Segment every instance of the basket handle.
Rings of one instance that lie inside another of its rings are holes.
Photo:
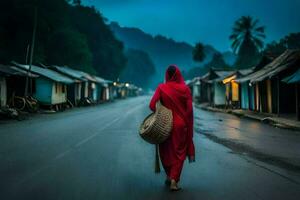
[[[162,105],[160,100],[159,99],[156,103],[156,109],[157,111],[158,107]]]

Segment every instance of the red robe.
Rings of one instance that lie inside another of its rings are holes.
[[[159,85],[156,90],[154,95],[151,100],[150,105],[150,109],[155,112],[155,106],[157,101],[160,100],[164,106],[172,110],[173,118],[173,126],[172,130],[171,135],[166,141],[159,145],[159,151],[162,163],[165,170],[169,178],[179,181],[180,176],[183,165],[183,163],[187,156],[195,156],[195,150],[193,142],[193,115],[192,96],[189,87],[186,85],[178,67],[176,67],[176,71],[172,77],[169,77],[167,71],[165,77],[166,83]]]

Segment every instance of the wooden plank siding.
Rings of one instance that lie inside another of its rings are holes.
[[[42,104],[47,105],[52,105],[64,103],[67,101],[67,89],[65,84],[55,82],[49,79],[40,77],[42,78],[36,78],[36,90],[33,96]]]
[[[241,86],[241,108],[244,109],[248,109],[250,108],[249,95],[249,89],[248,82],[245,82],[240,84]]]
[[[4,77],[0,77],[0,107],[2,107],[6,106],[7,98],[7,89],[6,78]]]
[[[296,92],[295,90],[296,96],[296,112],[297,120],[300,120],[300,85],[298,82],[296,85],[295,83],[295,88]]]
[[[268,80],[266,81],[267,85],[267,111],[268,113],[272,113],[272,89],[271,80]]]
[[[256,111],[260,111],[260,98],[259,87],[258,83],[255,83],[255,109]]]
[[[226,101],[225,95],[226,91],[226,87],[225,86],[222,82],[215,82],[214,85],[214,106],[221,106],[225,105]]]

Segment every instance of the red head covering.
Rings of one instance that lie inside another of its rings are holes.
[[[187,87],[184,81],[184,79],[179,69],[176,65],[170,65],[166,71],[165,76],[165,81],[166,83],[161,85],[162,90],[167,94],[172,97],[179,97],[180,99],[184,98],[184,100],[187,96],[186,93]],[[171,67],[175,67],[175,71],[171,77],[170,78],[169,72],[168,72]]]
[[[165,74],[165,77],[166,83],[159,86],[163,93],[164,93],[168,96],[173,103],[174,107],[178,107],[176,108],[181,111],[177,112],[183,115],[183,119],[186,119],[184,110],[186,110],[186,102],[189,96],[188,97],[188,92],[189,88],[187,86],[184,81],[184,79],[179,69],[176,65],[170,65]],[[168,71],[171,66],[175,67],[175,71],[171,77],[170,78],[169,73]]]
[[[166,83],[167,82],[175,82],[181,84],[185,84],[183,77],[179,69],[176,65],[170,65],[166,71],[165,76]],[[169,75],[168,70],[172,67],[173,67],[175,68],[175,72],[172,77],[169,77]]]

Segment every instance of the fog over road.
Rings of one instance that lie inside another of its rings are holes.
[[[150,97],[142,96],[86,108],[78,108],[61,113],[37,115],[30,119],[19,122],[14,121],[0,122],[0,200],[19,199],[65,200],[124,199],[252,199],[300,199],[300,193],[299,172],[291,171],[244,154],[224,145],[205,134],[215,134],[219,137],[222,132],[226,135],[233,136],[241,142],[252,144],[262,143],[261,139],[266,140],[266,145],[270,144],[267,139],[270,135],[266,130],[274,132],[279,138],[288,133],[293,141],[299,141],[299,137],[283,130],[279,133],[272,127],[266,128],[258,122],[242,120],[238,129],[234,128],[231,133],[228,124],[237,125],[239,118],[230,118],[225,115],[213,114],[195,109],[195,128],[194,141],[196,148],[196,162],[191,164],[185,163],[181,180],[182,191],[172,194],[164,185],[164,173],[154,174],[154,146],[147,143],[138,136],[138,126],[149,112],[148,105]],[[245,130],[251,131],[251,127],[256,127],[257,137],[248,137]],[[296,143],[291,143],[293,151],[297,150]],[[288,143],[284,143],[284,148],[289,148]],[[261,148],[261,144],[253,147]],[[279,147],[278,154],[282,152]]]

